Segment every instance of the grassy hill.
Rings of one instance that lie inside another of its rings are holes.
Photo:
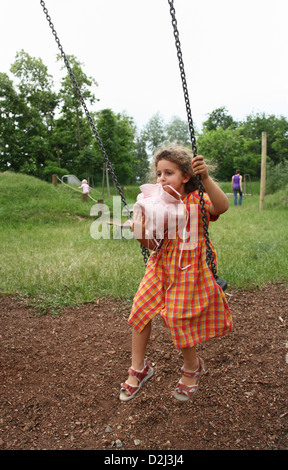
[[[0,173],[0,214],[1,224],[12,226],[15,224],[18,226],[23,223],[31,225],[48,224],[54,223],[59,224],[74,223],[76,217],[90,217],[90,209],[95,204],[98,199],[102,199],[102,192],[101,188],[93,189],[91,195],[92,199],[88,198],[87,202],[83,203],[82,198],[82,191],[75,186],[67,185],[59,183],[56,186],[50,183],[43,181],[31,176],[9,172]],[[130,191],[127,200],[128,205],[135,200],[136,196]],[[114,193],[113,190],[110,198],[106,198],[105,203],[112,209],[112,197]],[[104,197],[108,195],[104,190]]]

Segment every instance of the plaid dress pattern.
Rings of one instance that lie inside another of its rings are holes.
[[[200,200],[197,190],[182,197],[188,214],[187,233],[190,233],[190,214],[195,214],[195,205],[192,213],[190,209],[191,204],[196,205],[198,224],[198,238],[197,243],[185,244],[185,249],[181,250],[183,239],[179,236],[171,239],[166,235],[160,249],[151,253],[147,265],[145,273],[135,296],[128,322],[140,332],[151,319],[157,314],[161,315],[166,325],[170,330],[174,346],[179,349],[192,346],[217,336],[222,336],[232,330],[232,316],[225,295],[220,286],[216,283],[212,273],[206,262],[206,248],[204,236],[203,223],[200,210]],[[210,216],[208,211],[210,203],[208,196],[204,193],[206,215],[209,224]],[[214,255],[217,267],[217,256],[213,246],[211,245]]]

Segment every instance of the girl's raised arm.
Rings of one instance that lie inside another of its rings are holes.
[[[199,155],[192,160],[192,167],[195,175],[201,174],[201,181],[203,185],[205,190],[210,198],[211,204],[209,208],[210,215],[216,216],[221,214],[227,211],[229,207],[229,202],[227,197],[217,184],[212,179],[209,175],[207,167],[204,161],[203,156]]]

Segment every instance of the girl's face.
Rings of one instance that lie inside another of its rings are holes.
[[[185,176],[179,168],[177,164],[168,160],[163,159],[158,162],[156,174],[157,174],[157,183],[159,183],[163,186],[170,185],[177,191],[181,194],[181,196],[185,195],[185,183],[189,181],[190,177],[189,174]]]

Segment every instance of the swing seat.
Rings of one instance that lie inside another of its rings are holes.
[[[113,232],[113,238],[116,239],[122,239],[123,237],[123,230],[131,230],[131,226],[130,223],[119,221],[113,220],[109,220],[111,221],[106,221],[106,223],[108,226],[108,227],[112,228]]]
[[[222,289],[224,292],[227,288],[227,281],[224,279],[217,277],[216,278],[216,282]]]
[[[116,221],[107,221],[106,223],[111,226],[115,226],[120,228],[123,229],[127,229],[131,230],[131,226],[126,222]]]

